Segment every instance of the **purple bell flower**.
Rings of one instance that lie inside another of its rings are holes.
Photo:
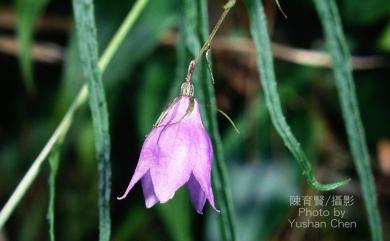
[[[207,200],[216,211],[211,183],[211,171],[213,155],[213,151],[212,144],[202,122],[198,103],[193,96],[193,87],[191,83],[186,81],[182,84],[181,93],[163,113],[147,137],[144,142],[136,169],[125,192],[118,200],[124,199],[137,182],[141,180],[146,207],[149,208],[153,206],[157,203],[164,203],[170,200],[181,186],[186,185],[188,189],[192,203],[197,212],[201,214]]]

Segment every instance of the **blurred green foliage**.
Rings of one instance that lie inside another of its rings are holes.
[[[16,0],[15,8],[17,15],[17,27],[18,41],[20,45],[19,58],[20,65],[21,69],[21,74],[23,79],[25,83],[26,89],[30,94],[35,94],[35,86],[33,76],[33,63],[31,55],[31,49],[35,26],[38,18],[47,4],[48,0]]]

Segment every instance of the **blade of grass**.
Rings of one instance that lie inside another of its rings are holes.
[[[297,161],[308,184],[315,189],[323,191],[331,190],[343,185],[349,181],[348,179],[328,184],[321,184],[315,179],[311,164],[296,138],[293,134],[284,117],[277,88],[270,42],[265,15],[262,3],[260,0],[247,0],[247,4],[251,26],[251,32],[257,52],[257,68],[260,73],[260,77],[265,97],[265,101],[273,124],[276,130],[279,134],[287,147]]]
[[[371,231],[371,240],[376,241],[383,240],[383,234],[380,216],[377,204],[377,198],[374,178],[372,173],[371,166],[364,130],[361,119],[352,72],[350,55],[343,31],[337,6],[334,0],[314,0],[314,2],[322,24],[328,48],[332,58],[333,70],[336,86],[341,104],[342,114],[344,119],[350,147],[359,178],[360,178],[362,191]]]
[[[49,177],[49,200],[47,214],[47,218],[49,225],[49,235],[50,241],[55,241],[55,196],[56,182],[56,178],[58,171],[60,152],[60,147],[62,144],[62,140],[60,140],[54,148],[51,153],[49,157],[50,172]]]
[[[214,152],[215,168],[213,170],[213,183],[217,191],[216,193],[217,199],[221,212],[219,216],[222,236],[225,241],[232,241],[237,240],[236,226],[232,195],[227,168],[225,162],[222,143],[217,121],[217,109],[214,88],[208,67],[211,69],[211,66],[207,66],[205,59],[202,59],[200,67],[200,78],[193,81],[198,83],[203,94],[203,112],[206,117],[207,128],[213,144]],[[199,12],[198,19],[200,36],[201,42],[206,42],[209,38],[209,27],[207,4],[207,0],[200,0],[198,6]],[[229,1],[224,7],[225,10],[223,14],[227,14],[227,10],[233,7],[236,1]],[[217,29],[222,22],[219,22],[210,35],[215,35]]]
[[[83,64],[83,70],[84,76],[87,80],[87,84],[89,95],[89,106],[91,111],[95,140],[95,146],[98,164],[99,176],[99,241],[110,241],[111,231],[110,205],[111,187],[111,171],[110,152],[111,146],[109,128],[109,118],[106,99],[105,92],[102,80],[102,73],[99,68],[98,63],[98,46],[96,24],[94,12],[94,5],[93,0],[73,0],[74,15],[78,38],[80,59]],[[120,28],[118,33],[120,37],[124,31]],[[107,50],[111,53],[111,47]],[[114,36],[114,43],[115,41],[117,36]]]
[[[127,34],[134,24],[140,15],[142,11],[146,6],[149,1],[150,0],[139,0],[134,3],[134,5],[119,28],[114,36],[111,40],[106,49],[103,53],[99,61],[98,65],[101,70],[105,70],[107,66],[111,60],[114,56]]]
[[[37,176],[39,172],[40,168],[42,164],[46,159],[49,154],[62,135],[66,134],[70,125],[71,125],[76,110],[85,103],[88,97],[88,90],[86,84],[84,84],[69,108],[65,115],[44,147],[32,164],[28,170],[25,175],[3,207],[0,212],[0,229],[2,228],[10,216]],[[132,8],[126,18],[126,19],[134,16],[139,16],[143,9],[144,8],[138,8],[136,9]],[[109,46],[112,50],[110,51],[116,52],[118,49],[121,42],[110,42]],[[98,64],[105,68],[99,69],[104,74],[106,65]],[[131,24],[126,26],[128,27],[127,32],[134,26]],[[112,43],[118,46],[111,46]],[[103,60],[100,58],[99,62]],[[143,1],[145,0],[137,0],[139,1]]]
[[[19,61],[23,80],[24,80],[27,91],[31,94],[35,94],[35,87],[33,77],[33,62],[31,56],[31,50],[32,42],[36,20],[40,15],[49,0],[16,0],[17,26],[17,34],[19,45]]]

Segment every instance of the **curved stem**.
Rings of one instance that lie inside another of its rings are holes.
[[[280,97],[278,92],[272,56],[270,40],[268,32],[264,9],[261,0],[247,0],[247,5],[251,26],[251,31],[256,49],[258,71],[260,75],[260,80],[264,93],[266,106],[267,106],[273,125],[287,147],[296,160],[301,169],[303,175],[310,186],[319,191],[327,191],[332,190],[347,183],[349,179],[341,180],[333,183],[323,184],[319,183],[315,178],[313,169],[310,161],[307,157],[300,144],[290,128],[283,113]]]

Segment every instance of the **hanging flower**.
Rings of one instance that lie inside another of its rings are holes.
[[[186,185],[188,189],[192,203],[197,212],[201,214],[207,199],[211,205],[216,211],[211,183],[211,171],[213,155],[213,151],[211,142],[202,122],[198,102],[193,96],[193,86],[191,82],[187,80],[182,84],[181,93],[161,116],[147,137],[143,145],[138,163],[134,174],[125,192],[118,200],[124,199],[136,183],[141,180],[146,207],[149,208],[158,203],[164,203],[173,197],[175,193],[181,186]]]

